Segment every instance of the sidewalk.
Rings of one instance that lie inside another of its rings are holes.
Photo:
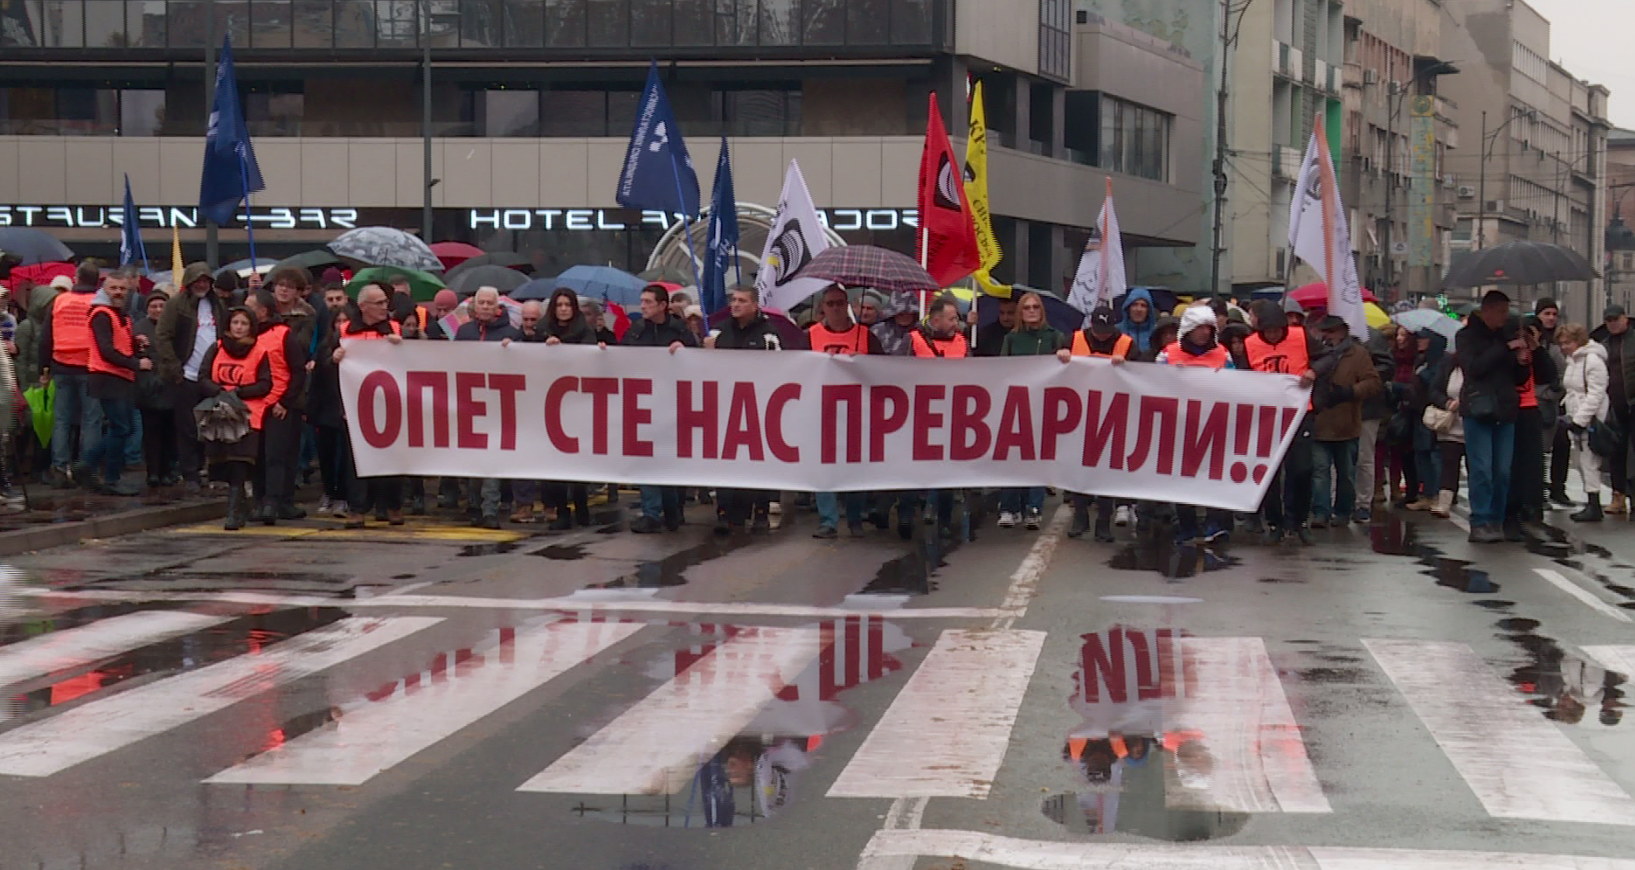
[[[97,494],[81,489],[59,490],[45,485],[29,484],[27,504],[0,510],[0,557],[40,549],[77,543],[82,540],[129,534],[172,525],[207,521],[225,516],[225,499],[218,493],[207,491],[199,496],[187,497],[180,486],[146,490],[138,496],[120,497]]]

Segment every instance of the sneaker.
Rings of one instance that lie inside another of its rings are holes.
[[[133,482],[123,481],[118,481],[111,484],[108,484],[103,487],[103,491],[110,495],[127,497],[139,495],[142,491],[141,487]]]
[[[1076,506],[1074,510],[1073,521],[1067,534],[1069,538],[1078,538],[1091,529],[1091,522],[1088,507],[1084,506]],[[1098,520],[1098,529],[1102,523]]]
[[[1491,526],[1472,526],[1468,538],[1468,542],[1485,544],[1500,543],[1505,540],[1504,534],[1499,528]]]
[[[1302,546],[1313,546],[1315,542],[1310,530],[1304,526],[1299,526],[1294,529],[1294,533]]]
[[[333,506],[330,496],[322,495],[317,507],[318,514],[332,514]]]
[[[1213,528],[1205,532],[1203,539],[1204,542],[1210,544],[1225,544],[1230,542],[1230,531],[1225,528]]]
[[[639,517],[630,524],[630,531],[637,534],[652,534],[660,532],[664,526],[656,519],[644,515]]]
[[[1361,525],[1366,525],[1371,523],[1371,510],[1360,508],[1353,513],[1352,522]],[[1418,510],[1410,505],[1409,510]]]
[[[848,531],[851,537],[864,537],[866,533],[865,526],[862,521],[848,521]]]
[[[479,524],[481,528],[492,530],[496,530],[500,528],[500,523],[497,515],[493,514],[486,514],[482,516]]]
[[[1094,539],[1099,543],[1107,544],[1114,543],[1115,539],[1110,526],[1106,518],[1103,517],[1098,519],[1095,526]]]
[[[332,501],[332,516],[344,519],[350,514],[350,508],[348,502],[344,499],[340,499]]]
[[[1129,525],[1131,521],[1132,513],[1130,506],[1126,505],[1120,505],[1115,508],[1113,520],[1113,524],[1118,527],[1124,527]]]
[[[1026,510],[1025,519],[1025,529],[1032,531],[1036,531],[1040,529],[1042,524],[1042,519],[1041,510],[1030,508]]]
[[[1014,528],[1018,523],[1019,519],[1016,513],[1009,511],[1001,511],[997,523],[998,527],[1003,528]]]
[[[1313,517],[1310,521],[1309,528],[1315,530],[1326,529],[1329,525],[1329,521],[1327,518],[1319,517]]]
[[[812,536],[813,538],[826,540],[838,538],[838,533],[834,526],[826,525],[820,525]]]

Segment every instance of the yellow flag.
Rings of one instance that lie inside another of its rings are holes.
[[[179,235],[179,228],[173,222],[173,233],[171,257],[172,263],[172,284],[179,287],[185,267]]]
[[[982,84],[978,80],[973,91],[969,117],[964,188],[972,210],[981,262],[981,266],[974,274],[977,285],[985,294],[1007,298],[1011,296],[1011,287],[994,282],[988,272],[1002,260],[1002,252],[993,231],[988,193],[985,113],[982,95]]]

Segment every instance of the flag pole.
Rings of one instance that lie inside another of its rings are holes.
[[[251,269],[254,274],[256,270],[256,259],[255,244],[253,234],[253,223],[251,205],[251,194],[248,187],[247,172],[247,167],[242,144],[235,149],[240,165],[245,204],[245,214]]]
[[[702,218],[688,215],[683,211],[684,224],[683,229],[686,252],[694,279],[696,291],[700,297],[701,309],[703,288],[698,269],[698,263],[693,254],[691,234],[691,221]],[[678,197],[678,203],[685,209],[685,197],[674,150],[670,150],[670,156]],[[706,320],[710,312],[704,312]]]

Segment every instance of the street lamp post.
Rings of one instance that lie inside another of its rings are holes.
[[[1492,148],[1500,133],[1512,123],[1519,119],[1526,118],[1530,122],[1537,119],[1537,110],[1530,109],[1521,114],[1512,114],[1510,118],[1489,134],[1487,127],[1487,113],[1482,111],[1482,153],[1480,167],[1476,237],[1476,250],[1482,250],[1485,244],[1485,216],[1487,209],[1485,194],[1487,170],[1487,163],[1491,156]]]
[[[422,99],[423,197],[421,221],[421,234],[423,242],[430,244],[433,239],[433,216],[432,189],[435,183],[433,178],[431,48],[430,0],[423,0],[420,5],[422,21]]]

